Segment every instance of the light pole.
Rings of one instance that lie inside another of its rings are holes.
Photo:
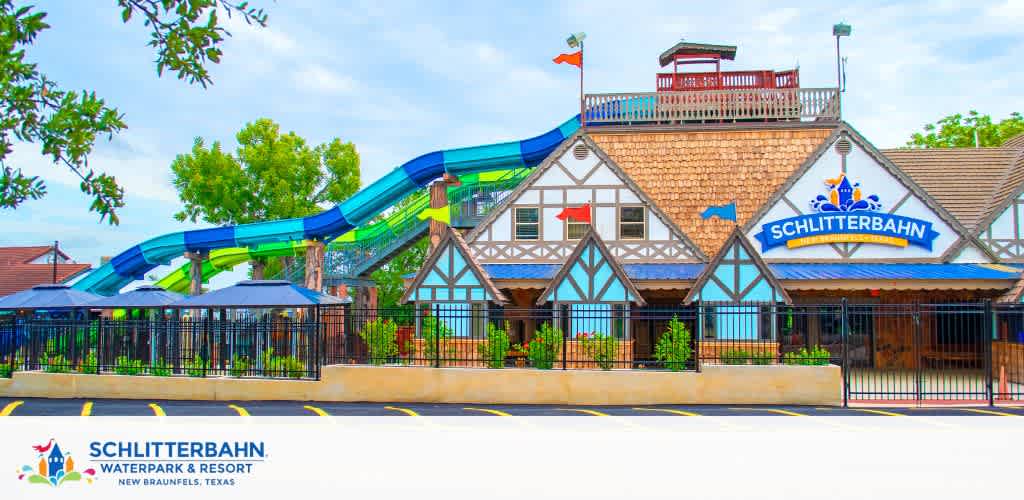
[[[842,81],[841,60],[840,53],[840,38],[845,36],[846,37],[850,36],[852,32],[852,28],[850,25],[843,23],[838,23],[833,26],[833,34],[836,39],[836,55],[837,77],[837,91],[845,91]]]

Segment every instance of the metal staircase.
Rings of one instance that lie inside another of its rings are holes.
[[[373,237],[353,242],[331,242],[324,254],[324,286],[365,282],[371,273],[417,242],[428,234],[429,220],[420,220],[411,213],[401,219],[392,223],[388,229]],[[449,186],[447,193],[453,227],[463,229],[475,227],[492,211],[503,203],[519,183],[523,181],[532,169],[523,168],[514,170],[495,181],[483,184]],[[304,257],[297,258],[272,279],[285,279],[299,284],[303,283],[305,270]],[[425,192],[413,196],[430,198]]]

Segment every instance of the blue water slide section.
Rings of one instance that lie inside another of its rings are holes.
[[[177,232],[159,236],[125,250],[76,283],[74,288],[111,296],[133,280],[142,279],[146,273],[158,265],[163,265],[187,251],[198,252],[237,246],[254,246],[264,243],[304,239],[331,239],[367,222],[394,204],[445,173],[456,175],[525,166],[536,166],[563,141],[579,129],[579,116],[575,116],[548,132],[526,140],[432,152],[413,159],[361,190],[344,202],[328,210],[308,217]]]

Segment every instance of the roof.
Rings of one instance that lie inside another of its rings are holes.
[[[631,293],[633,297],[632,302],[640,306],[647,304],[616,258],[614,258],[603,241],[592,226],[589,226],[586,233],[580,240],[576,247],[559,269],[544,291],[540,295],[537,301],[537,305],[542,305],[548,302],[550,293],[555,292],[577,264],[584,266],[589,265],[580,260],[586,247],[593,247],[611,270],[612,274],[627,292],[625,296],[628,302]],[[589,270],[591,287],[599,287],[603,283],[606,289],[609,283],[613,283],[610,276],[607,282],[597,282],[596,276],[601,269]],[[591,256],[593,267],[598,267],[599,258]],[[600,293],[594,293],[593,297],[599,297]],[[585,295],[581,291],[579,295]]]
[[[11,265],[0,265],[0,297],[29,289],[35,285],[49,283],[53,280],[53,264],[13,264]],[[90,264],[57,264],[57,279],[58,283],[67,281],[90,269]]]
[[[415,290],[420,287],[439,259],[446,246],[451,244],[454,251],[458,251],[461,255],[469,269],[477,278],[481,285],[493,297],[494,301],[500,304],[506,303],[507,299],[501,291],[496,287],[488,274],[473,257],[472,253],[469,249],[467,244],[459,232],[449,226],[444,237],[431,251],[420,267],[412,282],[406,289],[399,302],[401,304],[407,303]]]
[[[704,220],[699,215],[706,207],[736,201],[738,222],[741,227],[835,130],[834,126],[823,125],[818,127],[696,129],[692,130],[658,130],[588,131],[589,136],[658,206],[706,255],[716,255],[736,224],[716,218]]]
[[[909,148],[885,150],[881,152],[910,177],[972,233],[982,230],[981,225],[1019,189],[1024,179],[1024,154],[1019,150],[1004,147],[1000,148]]]
[[[1011,148],[1020,150],[1024,150],[1024,132],[1006,140],[1000,147],[1007,148]]]
[[[663,67],[667,65],[673,61],[673,56],[680,54],[717,54],[723,59],[730,60],[734,60],[736,55],[737,47],[730,45],[725,45],[698,43],[681,41],[676,44],[662,53],[659,57],[659,64]]]
[[[178,293],[167,291],[161,287],[150,285],[143,285],[129,292],[109,297],[102,298],[89,306],[96,308],[151,308],[167,306],[182,300],[185,296]]]
[[[0,298],[0,309],[65,309],[86,307],[102,297],[91,293],[73,289],[66,285],[58,284],[49,284],[45,285],[37,285],[31,288]]]
[[[779,280],[815,280],[834,279],[857,280],[901,280],[905,279],[978,280],[1014,280],[1021,275],[1020,269],[1005,265],[970,264],[886,263],[776,263],[767,265]],[[706,264],[626,264],[622,267],[632,281],[684,281],[697,279]],[[551,280],[559,268],[559,264],[482,264],[483,268],[496,280]]]
[[[730,234],[722,247],[698,278],[684,299],[684,303],[690,303],[698,296],[706,283],[714,276],[725,257],[737,244],[749,257],[751,262],[765,280],[773,288],[772,297],[780,296],[785,304],[791,304],[792,300],[786,291],[784,286],[780,283],[772,268],[769,268],[737,225]],[[739,280],[742,276],[743,272],[737,271],[737,286],[741,286]],[[736,297],[742,298],[741,294]],[[759,280],[754,278],[755,282]]]
[[[282,280],[248,280],[239,282],[235,285],[184,299],[170,305],[176,308],[245,308],[268,307],[306,307],[318,305],[333,305],[347,303],[345,300],[295,285],[288,281]]]
[[[22,246],[20,247],[0,247],[0,266],[10,264],[24,264],[53,251],[53,246]],[[67,255],[58,248],[58,252],[64,259],[70,259]]]
[[[1011,267],[998,265],[945,263],[941,264],[917,263],[778,263],[768,265],[780,280],[1017,280],[1021,272]]]

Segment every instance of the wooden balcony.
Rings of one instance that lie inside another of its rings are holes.
[[[838,89],[833,88],[792,88],[788,89],[759,89],[597,94],[585,95],[586,125],[629,125],[652,124],[705,123],[752,121],[837,121],[841,118]]]
[[[736,90],[741,89],[766,89],[799,88],[799,73],[797,69],[785,71],[760,70],[721,72],[681,73],[658,73],[656,79],[656,88],[658,92],[677,91]]]

